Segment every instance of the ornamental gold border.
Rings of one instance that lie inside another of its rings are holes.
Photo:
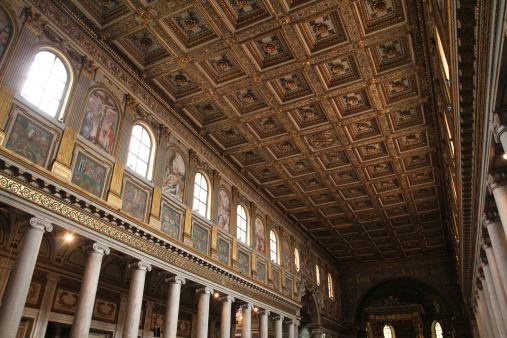
[[[0,189],[7,192],[15,195],[29,202],[87,227],[112,239],[125,244],[145,253],[155,258],[183,269],[188,272],[211,281],[255,299],[263,303],[268,304],[290,314],[296,315],[297,308],[286,305],[270,297],[258,293],[239,283],[228,280],[222,275],[216,274],[203,267],[196,263],[172,253],[168,250],[110,223],[105,222],[98,217],[87,213],[81,210],[69,203],[61,201],[57,198],[35,188],[26,183],[10,177],[4,172],[0,172]],[[15,166],[10,168],[15,170]]]

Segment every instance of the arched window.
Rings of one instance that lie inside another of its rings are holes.
[[[329,298],[334,299],[333,284],[332,277],[330,273],[328,273],[328,294]]]
[[[237,211],[237,239],[242,242],[246,244],[247,244],[247,233],[248,235],[247,228],[247,216],[245,208],[240,204],[238,204]]]
[[[440,323],[436,321],[433,323],[433,327],[432,338],[443,338],[443,330]]]
[[[153,142],[151,133],[143,126],[137,123],[133,128],[130,142],[129,151],[127,162],[127,166],[142,176],[148,179],[151,179],[152,173],[154,150]]]
[[[299,272],[300,268],[300,260],[299,251],[296,247],[294,251],[295,262],[296,272]]]
[[[195,177],[194,193],[193,206],[193,210],[198,212],[201,216],[207,217],[207,213],[208,197],[209,196],[208,189],[208,183],[206,177],[202,173],[198,172]]]
[[[278,246],[278,240],[276,234],[273,230],[271,230],[270,235],[270,253],[271,261],[278,263],[278,249],[277,244]]]
[[[20,95],[28,101],[52,117],[60,117],[69,91],[71,80],[71,74],[68,67],[63,59],[55,53],[47,50],[42,50],[37,53],[34,58],[23,84]]]
[[[318,265],[317,264],[315,268],[316,274],[316,282],[319,287],[320,285],[320,270]]]
[[[384,338],[395,338],[394,331],[394,330],[391,325],[385,325],[383,329]]]

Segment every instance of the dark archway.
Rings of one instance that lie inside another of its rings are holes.
[[[434,321],[439,321],[444,329],[444,337],[451,337],[451,320],[454,316],[451,306],[440,293],[434,288],[425,283],[413,278],[401,278],[399,279],[385,281],[378,284],[365,293],[360,302],[356,311],[355,321],[359,329],[358,337],[367,337],[366,329],[368,321],[368,317],[365,310],[375,308],[382,309],[390,306],[419,305],[423,308],[422,320],[424,325],[424,337],[431,337],[431,328]],[[415,331],[411,328],[404,328],[400,326],[399,331],[395,333],[397,338],[408,337],[414,337]]]
[[[307,329],[310,334],[314,328],[318,328],[321,324],[320,313],[318,303],[314,292],[307,290],[305,294],[302,298],[301,301],[303,305],[300,311],[301,320],[300,321],[300,330]]]

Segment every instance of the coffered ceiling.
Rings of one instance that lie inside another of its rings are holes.
[[[303,228],[343,264],[392,259],[445,252],[447,245],[442,224],[445,216],[442,192],[440,188],[439,145],[432,102],[426,45],[421,24],[420,2],[411,0],[200,0],[157,1],[139,0],[72,0],[64,3],[120,55],[204,137],[208,140],[278,207]]]

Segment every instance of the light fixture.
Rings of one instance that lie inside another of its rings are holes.
[[[67,234],[65,237],[65,241],[70,242],[73,240],[73,235],[71,234]]]
[[[214,295],[215,298],[218,298],[219,297],[219,293],[217,292],[215,292]]]
[[[506,159],[507,159],[507,153],[504,153],[503,158]]]
[[[258,308],[256,307],[254,307],[254,312],[258,312]]]

